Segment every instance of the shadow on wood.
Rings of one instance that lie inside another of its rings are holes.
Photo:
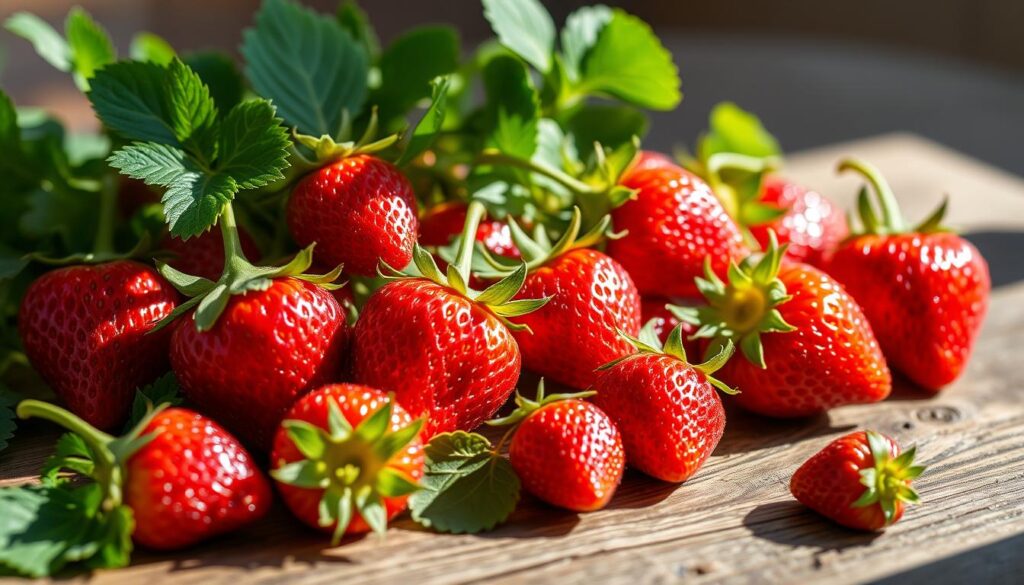
[[[968,577],[971,582],[993,585],[1015,585],[1021,583],[1021,574],[1024,570],[1024,535],[1019,535],[981,547],[875,581],[876,585],[907,585],[940,583],[954,581],[953,575]]]
[[[808,547],[820,549],[816,556],[828,551],[841,551],[846,549],[870,545],[880,534],[858,532],[846,529],[835,524],[807,508],[795,500],[789,500],[762,504],[755,507],[743,518],[743,524],[753,536],[779,544],[795,547]]]

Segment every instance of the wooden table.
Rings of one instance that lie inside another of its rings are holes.
[[[1007,283],[994,291],[988,320],[966,375],[935,398],[898,381],[892,397],[882,404],[844,407],[809,421],[783,422],[760,419],[731,408],[725,437],[705,467],[685,485],[669,485],[630,472],[608,509],[579,516],[541,505],[527,496],[509,522],[491,533],[455,536],[430,533],[406,519],[396,522],[383,541],[370,536],[327,550],[325,539],[300,527],[280,507],[265,521],[250,530],[174,556],[137,552],[134,567],[80,578],[97,584],[165,581],[175,583],[399,583],[412,584],[480,581],[508,583],[607,583],[864,581],[890,577],[902,583],[941,579],[963,582],[1019,581],[1024,562],[1024,370],[1019,362],[1024,341],[1024,285],[1020,259],[996,268],[995,281]],[[1024,253],[1024,181],[909,135],[889,135],[792,156],[786,173],[848,204],[859,180],[833,175],[835,160],[845,153],[872,159],[889,177],[910,219],[922,218],[945,192],[951,196],[950,222],[966,231],[1000,235],[1002,244]],[[895,436],[905,444],[918,443],[920,459],[931,466],[917,484],[925,502],[883,535],[863,535],[836,527],[800,506],[788,495],[788,479],[798,464],[837,435],[867,426]],[[0,457],[0,483],[26,482],[50,449],[56,432],[43,424],[31,424]]]

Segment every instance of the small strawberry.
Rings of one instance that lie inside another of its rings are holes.
[[[519,349],[510,331],[508,318],[522,315],[541,307],[546,300],[513,300],[527,274],[525,266],[479,293],[467,286],[473,250],[473,238],[466,238],[464,234],[475,234],[485,209],[477,201],[470,205],[456,261],[447,267],[447,276],[441,273],[429,253],[417,245],[413,258],[417,270],[423,276],[408,276],[385,266],[391,282],[376,291],[364,305],[354,331],[353,371],[356,382],[395,393],[398,403],[415,416],[427,416],[423,434],[426,439],[440,432],[472,429],[491,417],[511,394],[519,377],[521,360]]]
[[[69,412],[44,402],[25,400],[18,407],[18,416],[44,418],[68,428],[83,441],[87,451],[60,459],[49,467],[70,469],[91,477],[100,486],[100,514],[108,516],[109,530],[115,531],[134,526],[131,537],[136,543],[155,550],[176,550],[246,526],[263,516],[270,506],[271,496],[269,485],[251,457],[240,443],[213,421],[195,412],[181,408],[158,409],[150,413],[125,436],[116,438],[99,431]],[[132,510],[125,520],[122,505]]]
[[[865,188],[860,193],[859,208],[863,229],[844,242],[826,268],[861,304],[877,336],[882,350],[892,367],[923,388],[936,391],[958,378],[970,357],[974,343],[987,311],[991,283],[987,262],[971,243],[940,226],[947,206],[945,202],[927,219],[916,227],[907,227],[892,191],[878,170],[865,162],[849,159],[840,163],[839,170],[853,170],[863,175],[872,186],[881,204],[881,218],[875,213]]]
[[[607,253],[621,264],[631,276],[641,294],[648,295],[694,297],[698,292],[692,280],[699,275],[704,258],[711,257],[715,269],[724,269],[730,259],[742,258],[749,253],[738,226],[729,216],[707,184],[693,173],[676,168],[657,167],[627,171],[620,184],[635,191],[635,197],[611,211],[614,229],[626,235],[608,242]]]
[[[592,388],[597,392],[592,401],[607,413],[621,433],[628,465],[658,479],[670,482],[683,482],[695,473],[716,447],[724,432],[725,412],[715,388],[731,394],[732,389],[710,376],[733,354],[731,344],[724,347],[720,353],[703,364],[690,365],[683,347],[680,326],[673,329],[663,349],[650,326],[645,326],[639,337],[630,339],[639,351],[605,365]]]
[[[424,460],[423,445],[418,436],[422,420],[413,421],[409,414],[382,392],[368,387],[351,384],[334,384],[321,387],[299,399],[290,409],[276,434],[271,458],[272,474],[287,507],[307,525],[332,533],[332,544],[336,545],[343,535],[386,531],[387,522],[405,509],[407,497],[418,488],[417,482],[423,476]]]
[[[740,265],[730,264],[727,282],[723,282],[709,267],[698,284],[709,304],[704,307],[676,310],[677,316],[700,326],[695,337],[712,339],[712,346],[729,341],[741,349],[742,356],[736,356],[722,367],[718,374],[720,380],[742,391],[735,399],[742,407],[764,415],[780,417],[799,417],[812,415],[840,405],[881,401],[891,392],[891,376],[868,321],[855,301],[834,279],[812,266],[783,260],[784,250],[771,235],[768,249],[755,264],[752,258]]]
[[[438,205],[425,212],[419,221],[420,225],[419,242],[421,246],[441,247],[449,245],[461,232],[466,219],[467,204],[458,202],[451,202]],[[513,259],[519,259],[521,255],[512,238],[510,229],[507,222],[489,218],[481,221],[476,236],[476,241],[481,242],[490,253],[496,256]]]
[[[529,272],[516,298],[551,298],[543,308],[527,315],[510,318],[512,322],[528,328],[513,332],[527,368],[568,386],[581,389],[589,387],[596,377],[595,370],[603,364],[634,351],[633,346],[618,334],[619,330],[631,335],[637,335],[641,326],[640,298],[629,275],[614,259],[589,247],[601,241],[608,226],[607,218],[588,233],[578,239],[581,217],[577,207],[563,237],[552,246],[544,236],[538,241],[531,240],[515,222],[510,223],[514,239],[523,252]]]
[[[841,209],[821,194],[775,174],[775,169],[782,161],[778,142],[764,128],[757,117],[731,103],[721,103],[714,107],[710,116],[710,131],[702,137],[698,145],[698,160],[687,161],[687,166],[708,181],[731,215],[762,249],[769,244],[769,231],[774,231],[780,243],[789,245],[785,254],[790,259],[820,266],[848,233],[845,217]]]
[[[380,262],[403,268],[410,262],[418,231],[417,208],[414,192],[407,178],[392,164],[372,154],[393,144],[398,137],[393,136],[371,143],[370,139],[376,132],[375,116],[362,139],[354,143],[335,144],[329,137],[314,138],[300,135],[295,138],[315,153],[318,169],[303,178],[293,190],[287,204],[287,222],[293,238],[302,246],[317,244],[317,262],[332,266],[344,264],[351,273],[366,276],[374,276]]]
[[[616,427],[605,413],[593,404],[581,400],[594,392],[545,396],[543,378],[538,386],[536,401],[516,395],[517,409],[508,416],[488,423],[495,426],[514,425],[508,432],[512,437],[509,452],[510,461],[525,488],[537,497],[550,504],[578,512],[595,511],[607,505],[622,479],[625,461],[621,437]]]
[[[127,416],[136,388],[150,382],[167,370],[167,354],[171,331],[153,331],[158,322],[172,313],[179,297],[167,281],[151,267],[130,260],[117,260],[100,264],[63,267],[46,273],[33,282],[25,293],[18,315],[19,332],[28,359],[69,409],[96,427],[108,430],[120,426]]]
[[[875,531],[883,529],[902,518],[905,504],[918,504],[919,496],[910,485],[926,468],[913,465],[916,448],[912,447],[901,454],[900,447],[893,439],[872,431],[858,431],[836,439],[801,465],[793,475],[790,482],[790,491],[798,501],[826,517],[844,526],[858,530]]]
[[[168,234],[161,240],[161,247],[174,255],[167,263],[176,270],[212,280],[216,280],[224,271],[224,249],[222,239],[217,232],[209,231],[186,241]],[[260,257],[260,250],[252,236],[239,226],[238,233],[241,247],[246,256],[252,258]]]
[[[328,289],[340,273],[340,267],[322,277],[303,274],[312,262],[312,248],[305,249],[285,266],[259,267],[249,263],[241,249],[230,204],[226,205],[219,221],[229,257],[223,275],[215,282],[181,273],[165,265],[160,270],[182,293],[192,296],[174,315],[189,311],[188,321],[175,329],[170,348],[171,364],[186,397],[249,443],[261,449],[267,449],[282,416],[299,395],[336,378],[348,343],[348,328],[342,308]]]

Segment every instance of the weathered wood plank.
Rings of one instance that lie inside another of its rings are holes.
[[[558,582],[562,583],[643,582],[745,583],[867,580],[891,575],[947,559],[950,569],[971,569],[972,552],[984,547],[989,564],[972,566],[991,580],[1024,570],[1024,561],[1011,545],[1024,535],[1024,371],[1018,366],[1024,339],[1024,282],[997,290],[976,354],[965,377],[936,397],[899,383],[894,396],[882,404],[845,407],[808,421],[770,421],[730,408],[725,438],[706,466],[684,486],[668,485],[630,472],[608,510],[579,516],[526,500],[508,524],[491,533],[479,535],[438,535],[420,529],[407,519],[395,524],[384,542],[372,537],[347,541],[335,549],[323,549],[324,539],[300,527],[280,508],[253,529],[174,556],[139,553],[131,569],[96,573],[90,583],[132,583],[161,579],[176,583],[283,582],[338,583]],[[851,429],[871,427],[919,445],[921,460],[932,465],[917,485],[926,502],[881,536],[859,534],[828,524],[790,499],[787,486],[792,470],[827,441]],[[787,172],[831,194],[852,193],[857,181],[833,178],[832,167],[839,152],[854,152],[878,163],[906,202],[909,216],[925,213],[947,186],[951,195],[953,223],[973,229],[993,228],[1024,230],[1024,183],[913,137],[898,135],[794,157]],[[49,451],[56,432],[39,423],[17,438],[12,449],[0,456],[0,484],[25,481]]]

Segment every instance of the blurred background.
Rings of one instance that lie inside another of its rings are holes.
[[[676,112],[656,114],[646,145],[663,150],[693,143],[713,103],[729,99],[758,114],[789,152],[892,131],[911,131],[1020,175],[1024,175],[1024,36],[1024,0],[862,0],[858,2],[731,0],[635,0],[605,3],[620,6],[648,21],[673,53],[683,80],[684,101]],[[82,5],[107,27],[123,55],[134,31],[149,30],[167,38],[179,50],[218,48],[237,53],[242,31],[250,22],[260,0],[79,0],[1,0],[0,19],[20,10],[31,10],[59,27],[70,6]],[[21,105],[40,105],[60,115],[71,127],[86,128],[95,123],[86,103],[67,76],[47,66],[25,42],[0,31],[1,85]],[[460,29],[464,48],[471,48],[491,35],[478,0],[364,0],[360,3],[385,43],[404,30],[420,24],[449,23]],[[544,0],[559,26],[575,7],[590,3],[577,0]],[[337,5],[336,0],[303,0],[306,4],[331,13]]]

